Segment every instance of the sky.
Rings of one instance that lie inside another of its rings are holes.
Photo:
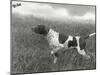
[[[16,6],[16,3],[21,3],[21,6],[19,6],[15,8],[12,7],[12,13],[16,13],[26,16],[30,15],[38,18],[42,18],[46,20],[57,21],[67,22],[71,21],[80,22],[84,22],[84,23],[86,22],[95,23],[95,6],[90,6],[76,5],[62,4],[46,3],[29,2],[20,2],[14,1],[13,0],[12,5],[15,4]]]

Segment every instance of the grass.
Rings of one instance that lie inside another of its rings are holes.
[[[95,25],[91,25],[89,24],[85,25],[82,23],[63,23],[58,22],[46,21],[45,20],[32,17],[28,16],[29,17],[25,17],[17,14],[12,14],[12,18],[11,33],[11,53],[12,51],[11,58],[11,69],[12,73],[26,73],[43,72],[61,71],[74,70],[80,70],[91,69],[95,69],[96,67],[96,58],[95,54],[96,50],[95,46],[96,42],[95,40],[95,36],[92,37],[86,40],[87,45],[86,48],[88,53],[91,57],[92,58],[88,60],[84,59],[81,55],[79,55],[75,49],[71,49],[67,50],[65,54],[61,54],[63,53],[59,51],[59,56],[60,54],[57,64],[54,64],[53,61],[53,56],[50,55],[50,52],[51,50],[48,44],[46,39],[44,39],[44,37],[34,34],[31,30],[32,26],[34,26],[40,24],[48,25],[48,26],[61,33],[64,33],[65,35],[69,35],[69,34],[74,36],[76,35],[85,36],[93,32],[95,32]]]

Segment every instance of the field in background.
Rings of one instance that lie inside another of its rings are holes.
[[[66,23],[58,22],[48,21],[29,16],[27,17],[16,14],[17,15],[13,14],[12,17],[11,34],[11,67],[12,73],[25,73],[42,72],[57,71],[74,70],[91,69],[95,69],[96,67],[95,50],[96,49],[95,46],[96,42],[95,40],[95,36],[92,37],[86,40],[87,45],[86,47],[88,54],[92,55],[91,56],[91,59],[87,60],[85,59],[80,55],[79,55],[75,49],[71,49],[65,52],[67,53],[63,54],[62,55],[59,51],[60,55],[60,56],[56,65],[55,63],[54,65],[53,60],[53,56],[50,55],[50,51],[51,51],[48,44],[46,39],[44,39],[44,37],[37,35],[31,31],[32,26],[34,26],[40,24],[46,25],[52,28],[57,31],[66,35],[71,35],[75,36],[76,35],[85,36],[93,32],[95,32],[95,25],[89,24],[70,22],[72,23]]]

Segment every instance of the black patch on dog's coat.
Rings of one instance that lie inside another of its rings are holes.
[[[44,25],[39,25],[35,27],[34,30],[35,33],[40,34],[46,36],[48,34],[49,30],[49,28],[48,28]]]
[[[85,49],[86,45],[86,42],[84,38],[80,38],[79,41],[80,50]]]
[[[76,47],[77,45],[77,41],[75,37],[73,37],[73,40],[68,42],[68,47]]]
[[[64,44],[62,43],[66,43],[64,42],[69,38],[63,34],[59,34],[59,43]]]

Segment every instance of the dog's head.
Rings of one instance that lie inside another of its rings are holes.
[[[48,34],[49,30],[49,28],[44,25],[38,25],[34,27],[33,26],[32,31],[38,34],[40,34],[44,36],[46,36]]]

